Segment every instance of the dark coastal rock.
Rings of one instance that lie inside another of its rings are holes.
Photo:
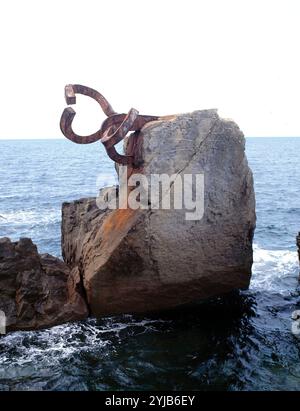
[[[62,205],[62,246],[65,262],[73,268],[77,267],[83,282],[91,313],[96,316],[165,309],[223,294],[238,288],[247,288],[250,282],[252,261],[252,241],[255,224],[255,201],[252,174],[245,155],[245,138],[235,123],[220,118],[215,110],[204,110],[151,123],[144,127],[139,135],[139,162],[144,165],[138,171],[149,177],[153,173],[183,176],[187,174],[204,173],[204,217],[199,220],[186,220],[186,210],[146,210],[120,209],[104,212],[98,209],[95,199],[84,199]],[[125,147],[129,146],[132,138],[137,139],[137,134],[128,138]]]
[[[300,232],[299,232],[296,238],[296,243],[298,250],[298,254],[299,262],[300,264]]]
[[[37,248],[29,238],[22,238],[16,243],[7,238],[0,238],[0,309],[6,314],[7,330],[14,330],[21,329],[25,330],[41,328],[56,325],[64,322],[77,320],[85,318],[88,314],[87,306],[80,292],[80,278],[77,267],[73,271],[62,261],[48,254],[38,254]]]

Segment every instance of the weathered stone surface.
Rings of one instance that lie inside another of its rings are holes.
[[[8,330],[41,328],[59,324],[64,322],[82,319],[88,315],[87,305],[80,293],[80,278],[76,267],[71,271],[64,262],[48,254],[38,254],[37,248],[29,238],[22,238],[16,243],[7,238],[0,238],[0,310],[5,312]]]
[[[133,138],[139,138],[139,161],[144,166],[140,169],[148,178],[152,173],[159,174],[163,173],[179,175],[203,173],[205,182],[204,213],[202,220],[186,221],[186,210],[145,210],[119,209],[105,212],[98,210],[94,199],[84,199],[63,205],[62,231],[63,235],[62,244],[65,261],[73,267],[77,267],[82,278],[92,314],[99,316],[118,313],[151,311],[168,308],[228,292],[236,288],[247,288],[250,280],[252,261],[252,241],[255,224],[255,202],[252,176],[245,154],[245,138],[235,123],[220,118],[215,110],[203,110],[147,124],[139,135],[130,136],[125,146],[130,145]]]

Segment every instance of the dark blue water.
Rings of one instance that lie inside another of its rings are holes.
[[[246,150],[249,162],[254,174],[257,206],[257,226],[255,236],[253,275],[250,290],[213,300],[190,310],[172,312],[150,317],[122,316],[100,320],[90,319],[76,324],[67,324],[36,332],[15,332],[0,338],[0,390],[81,390],[130,389],[263,390],[300,390],[300,340],[291,333],[291,313],[300,307],[300,297],[298,285],[298,264],[294,238],[300,229],[300,138],[248,138]],[[87,196],[95,196],[99,187],[116,181],[113,165],[104,154],[101,145],[79,146],[64,140],[0,141],[0,236],[8,236],[14,239],[29,235],[38,245],[40,251],[60,256],[60,238],[61,202]]]

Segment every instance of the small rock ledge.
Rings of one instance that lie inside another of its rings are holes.
[[[8,238],[0,238],[0,309],[6,314],[7,330],[21,329],[26,330],[47,327],[70,321],[84,319],[88,314],[87,306],[80,292],[80,278],[76,269],[72,270],[62,261],[48,254],[38,254],[37,248],[29,238],[23,238],[17,242],[13,242]]]

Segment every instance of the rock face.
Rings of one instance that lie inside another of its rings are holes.
[[[8,238],[0,238],[0,309],[6,314],[7,330],[25,329],[33,329],[55,325],[65,322],[82,319],[88,315],[87,305],[80,293],[80,277],[77,269],[72,270],[62,261],[48,254],[39,255],[36,247],[30,239],[24,238],[12,243]]]
[[[298,250],[298,254],[299,262],[300,264],[300,232],[299,232],[296,238],[296,243]]]
[[[115,191],[113,187],[102,191],[98,199],[88,198],[62,204],[62,251],[64,262],[47,254],[40,255],[30,239],[13,242],[6,238],[0,239],[0,309],[6,313],[8,329],[34,329],[85,318],[89,313],[95,316],[149,311],[166,309],[225,293],[237,288],[247,288],[250,280],[252,261],[252,241],[255,225],[255,203],[252,175],[245,156],[245,138],[235,123],[220,118],[215,110],[203,110],[184,115],[174,116],[147,124],[139,133],[135,132],[126,139],[124,147],[127,155],[134,155],[134,168],[127,169],[126,187],[130,197],[124,196],[119,186],[119,202],[122,207],[112,210],[99,210],[99,201]],[[141,201],[132,181],[135,177],[140,183],[140,189],[146,182],[147,190],[143,208],[124,207],[132,196]],[[171,177],[171,185],[162,185],[159,200],[155,196],[155,178],[163,176]],[[165,210],[169,194],[171,199],[170,208]],[[191,178],[196,182],[199,176],[199,186],[193,185]],[[187,192],[193,194],[188,203]],[[125,169],[119,166],[120,175]]]
[[[137,162],[142,166],[137,170],[150,180],[152,173],[174,175],[175,181],[189,175],[202,174],[204,178],[204,207],[201,219],[187,220],[187,209],[121,209],[102,211],[97,208],[95,199],[84,199],[70,203],[64,203],[62,210],[62,248],[65,261],[73,270],[77,269],[82,279],[91,313],[96,316],[134,312],[143,312],[168,308],[225,293],[237,288],[247,288],[250,280],[252,261],[252,241],[255,225],[255,201],[252,174],[245,155],[245,138],[235,123],[220,118],[215,110],[203,110],[147,124],[137,136],[136,132],[128,138],[125,145],[126,150],[138,139]],[[162,199],[170,193],[163,190]],[[149,204],[154,201],[149,194]]]

